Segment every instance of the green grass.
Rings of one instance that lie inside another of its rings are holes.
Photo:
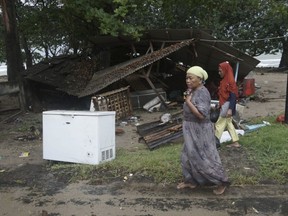
[[[116,178],[123,179],[129,175],[148,177],[157,183],[162,183],[169,184],[177,182],[182,178],[182,174],[180,162],[180,155],[182,147],[182,143],[177,144],[170,144],[162,146],[150,152],[143,143],[143,149],[131,151],[124,149],[117,149],[116,158],[112,161],[95,166],[89,165],[59,163],[51,165],[51,169],[57,171],[61,170],[60,173],[64,173],[72,181],[81,179],[92,180],[98,182],[112,180]],[[270,122],[272,126],[266,126],[253,132],[247,133],[239,139],[245,151],[248,155],[248,159],[257,167],[256,172],[248,175],[244,175],[240,171],[236,169],[229,172],[229,178],[237,184],[256,184],[266,181],[271,181],[278,184],[288,184],[288,125],[284,124],[275,123],[275,117],[261,119],[259,118],[248,123],[255,124],[262,123],[263,120]],[[228,149],[223,149],[223,151],[228,151]]]
[[[118,149],[116,153],[116,158],[112,161],[97,165],[84,165],[78,164],[60,163],[52,164],[51,167],[52,170],[57,171],[61,170],[61,172],[65,173],[65,170],[69,170],[68,176],[71,177],[70,181],[88,179],[92,177],[96,182],[95,178],[103,178],[106,180],[117,178],[124,178],[125,176],[134,175],[143,176],[152,178],[156,182],[167,183],[167,184],[178,181],[181,177],[180,154],[182,146],[181,144],[172,144],[164,146],[155,150],[151,151],[147,149],[141,149],[137,151],[129,151],[125,149]]]
[[[280,183],[288,183],[287,177],[288,175],[288,124],[280,124],[275,122],[275,117],[271,117],[266,119],[258,119],[258,123],[263,123],[260,121],[265,120],[271,123],[271,126],[266,126],[255,131],[250,133],[246,133],[241,140],[241,142],[247,150],[249,154],[250,159],[256,163],[259,167],[259,173],[255,176],[257,176],[259,180],[267,180],[274,181]]]
[[[158,182],[174,182],[178,180],[181,175],[180,158],[181,144],[174,144],[172,145],[167,145],[152,151],[145,149],[135,152],[129,152],[123,149],[121,149],[117,152],[119,159],[111,163],[112,166],[116,168],[118,166],[126,168],[127,172],[132,173],[138,173],[140,172],[146,175],[151,176]]]

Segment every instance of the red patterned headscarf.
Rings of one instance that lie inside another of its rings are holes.
[[[219,64],[219,67],[222,69],[223,73],[223,77],[220,83],[218,91],[219,101],[220,106],[221,106],[226,102],[229,97],[230,92],[235,94],[238,99],[238,89],[236,83],[234,79],[233,70],[229,63],[230,62],[223,62]]]

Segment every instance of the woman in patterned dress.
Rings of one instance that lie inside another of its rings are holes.
[[[186,77],[186,83],[188,88],[183,108],[183,132],[184,142],[181,157],[181,163],[184,181],[177,186],[178,189],[189,188],[195,188],[198,186],[213,184],[218,186],[213,191],[216,195],[223,194],[226,188],[230,184],[222,165],[220,157],[215,144],[214,126],[210,119],[210,107],[211,99],[210,94],[204,85],[205,80],[208,78],[207,72],[199,66],[194,66],[188,69]]]

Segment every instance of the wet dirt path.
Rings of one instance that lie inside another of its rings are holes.
[[[104,216],[108,215],[119,216],[159,216],[192,215],[197,215],[206,216],[210,215],[221,216],[243,215],[248,216],[260,215],[279,216],[288,215],[288,186],[274,186],[232,187],[227,190],[224,195],[218,196],[211,194],[212,188],[198,188],[193,191],[189,189],[180,191],[170,186],[156,185],[148,183],[142,184],[130,182],[117,182],[107,185],[90,185],[85,182],[80,182],[67,185],[58,191],[44,190],[40,188],[16,187],[1,187],[0,190],[1,215],[17,216],[38,215],[55,215]]]

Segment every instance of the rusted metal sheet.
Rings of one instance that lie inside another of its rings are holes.
[[[171,58],[175,62],[181,62],[185,65],[197,65],[202,66],[205,70],[209,72],[209,77],[213,77],[213,72],[214,70],[217,76],[218,72],[218,64],[224,61],[229,61],[234,64],[239,60],[239,79],[243,79],[252,70],[258,65],[260,61],[248,55],[228,44],[227,42],[218,40],[208,33],[207,32],[195,29],[155,29],[147,32],[146,37],[153,42],[159,42],[159,46],[164,42],[179,41],[191,38],[195,38],[195,43],[193,43],[193,47],[186,47],[182,49],[178,52],[172,54]],[[187,55],[188,52],[191,55]]]
[[[169,142],[178,138],[182,136],[182,123],[181,114],[178,113],[173,116],[171,121],[164,123],[160,121],[155,121],[140,125],[137,126],[137,131],[140,136],[139,141],[144,141],[150,150],[152,150],[160,146],[161,145],[169,143]]]
[[[110,84],[115,82],[147,66],[180,49],[192,43],[195,39],[186,40],[172,45],[163,49],[155,51],[151,53],[137,58],[119,65],[113,66],[98,72],[93,75],[92,79],[84,90],[77,96],[82,97],[95,93],[104,88]]]
[[[80,97],[88,96],[96,93],[116,82],[127,77],[135,72],[139,71],[159,60],[169,56],[169,59],[176,64],[180,62],[185,66],[184,69],[190,66],[197,65],[202,66],[208,73],[211,80],[218,76],[218,64],[223,61],[230,61],[235,64],[239,62],[239,79],[244,78],[250,71],[254,69],[259,62],[258,60],[236,49],[224,42],[218,40],[206,32],[194,29],[158,29],[148,31],[139,42],[132,42],[128,38],[119,40],[113,37],[101,37],[101,41],[97,39],[93,40],[95,45],[103,47],[118,45],[129,47],[132,44],[135,53],[141,51],[142,56],[135,58],[107,68],[108,64],[102,65],[100,60],[104,58],[109,59],[107,56],[97,56],[92,58],[82,56],[61,56],[38,63],[26,71],[26,78],[49,86],[73,96]],[[107,69],[101,70],[103,68]]]
[[[143,140],[150,150],[152,150],[160,146],[160,145],[169,143],[169,142],[182,136],[182,124],[178,124],[172,123],[174,124],[168,124],[162,127],[160,131],[152,132],[144,136],[140,137],[139,141]]]

